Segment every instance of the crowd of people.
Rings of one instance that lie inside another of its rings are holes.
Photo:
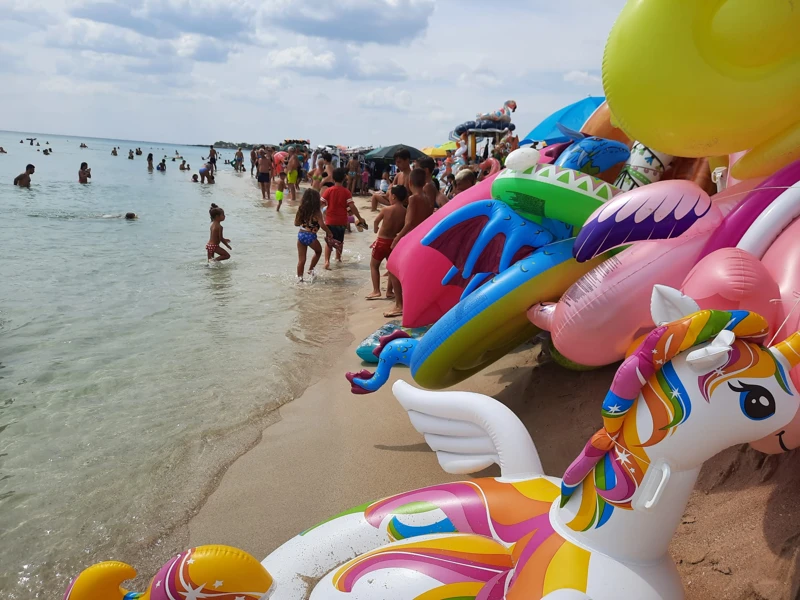
[[[332,259],[341,263],[346,234],[354,225],[361,232],[369,227],[353,200],[358,193],[369,198],[369,208],[377,214],[372,225],[376,238],[372,244],[370,266],[372,289],[367,300],[392,300],[395,305],[384,313],[387,319],[403,315],[403,292],[400,280],[389,271],[385,294],[381,290],[381,269],[401,240],[456,195],[475,185],[479,177],[475,167],[465,167],[453,174],[451,155],[439,164],[432,158],[424,155],[412,162],[410,150],[402,148],[393,155],[394,175],[385,170],[380,177],[356,155],[350,156],[344,167],[335,166],[333,154],[324,151],[315,154],[312,164],[294,146],[278,157],[274,148],[265,145],[250,150],[251,176],[256,179],[263,201],[270,202],[275,187],[276,210],[280,211],[284,198],[295,204],[302,181],[306,183],[296,214],[298,263],[296,271],[298,282],[304,282],[306,275],[314,278],[317,265],[324,256],[324,269],[330,270]],[[220,262],[231,258],[231,241],[223,236],[224,209],[212,203],[210,236],[206,248],[208,261]],[[191,176],[194,183],[215,184],[219,154],[212,145],[198,173]],[[31,164],[13,180],[16,186],[29,187],[36,167]],[[154,156],[150,152],[146,158],[148,171],[167,172],[167,157],[154,166]],[[88,162],[82,162],[78,171],[78,183],[88,184],[93,176]],[[240,148],[230,163],[236,172],[244,172],[244,154]],[[180,161],[179,171],[192,170],[177,150],[171,161]],[[144,153],[138,148],[129,152],[129,158]],[[317,237],[320,229],[324,234],[324,248]],[[309,250],[313,253],[308,270]]]

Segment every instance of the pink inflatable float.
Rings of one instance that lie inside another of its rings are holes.
[[[420,327],[432,324],[457,304],[464,289],[453,285],[445,286],[441,282],[453,265],[444,255],[429,247],[422,245],[421,239],[438,223],[450,214],[462,207],[477,201],[491,199],[491,189],[495,176],[491,176],[457,196],[401,240],[389,258],[388,269],[400,280],[404,294],[403,327]]]
[[[757,185],[759,181],[747,181],[714,196],[711,209],[679,237],[673,239],[639,241],[594,269],[575,283],[555,306],[534,305],[528,312],[529,319],[537,326],[551,333],[554,347],[570,361],[589,366],[602,366],[622,359],[633,341],[652,326],[649,311],[649,294],[641,292],[659,284],[679,288],[700,257],[701,252],[725,215]],[[639,188],[615,198],[615,202],[624,202],[626,197],[633,200],[625,211],[619,211],[623,219],[631,215],[640,222],[650,214],[657,215],[658,209],[654,211],[636,200],[646,193],[652,197],[654,189],[678,191],[691,183],[679,181],[668,181]],[[615,243],[607,243],[603,237],[596,249],[604,250],[629,240],[624,236]],[[691,213],[679,206],[674,209],[674,220],[680,221]]]

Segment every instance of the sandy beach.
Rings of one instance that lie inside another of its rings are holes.
[[[280,421],[265,430],[259,443],[230,466],[216,489],[188,524],[188,544],[224,543],[238,546],[261,558],[299,532],[336,513],[371,500],[406,490],[455,479],[440,469],[435,458],[391,394],[389,384],[374,395],[352,396],[343,373],[360,367],[354,351],[358,343],[386,320],[381,316],[387,302],[367,302],[359,292],[348,308],[348,326],[352,340],[348,348],[330,349],[331,363],[324,377],[293,402],[280,408]],[[795,452],[770,458],[744,446],[725,451],[706,464],[682,522],[673,540],[672,551],[687,590],[687,600],[792,600],[799,597],[800,581],[797,574],[800,504],[796,494],[800,480],[800,459]],[[541,357],[541,348],[529,343],[461,385],[460,389],[492,395],[513,409],[531,431],[547,473],[559,476],[601,424],[599,407],[616,367],[581,373],[567,371]],[[366,244],[371,236],[350,236],[347,244]],[[392,377],[409,379],[407,369],[394,370]],[[480,475],[498,474],[493,468]]]

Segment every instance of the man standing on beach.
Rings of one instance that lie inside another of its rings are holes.
[[[13,184],[20,187],[30,187],[31,181],[31,176],[35,171],[35,167],[31,164],[27,164],[25,172],[19,175],[14,179]]]
[[[296,201],[296,190],[299,179],[300,165],[297,155],[296,147],[292,146],[288,149],[289,155],[287,168],[286,181],[288,185],[290,198],[293,202]]]
[[[213,145],[210,146],[210,147],[208,160],[212,167],[212,176],[214,171],[216,170],[217,155],[217,151],[215,150]]]
[[[272,158],[262,146],[259,152],[259,157],[257,162],[258,166],[258,177],[257,179],[262,192],[262,200],[271,200],[271,190]]]
[[[250,152],[251,168],[251,177],[253,177],[257,167],[258,156],[255,147],[253,147]]]
[[[409,149],[402,148],[394,154],[394,160],[398,170],[392,185],[397,186],[401,185],[410,190],[410,185],[409,180],[411,171],[410,164],[411,162]],[[387,195],[383,193],[377,193],[372,195],[371,204],[371,208],[373,212],[377,211],[377,204],[389,205],[389,200]]]
[[[235,168],[236,172],[244,171],[244,156],[241,148],[239,148],[235,154],[235,158],[236,164]]]

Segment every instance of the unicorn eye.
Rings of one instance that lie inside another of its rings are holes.
[[[731,390],[739,393],[740,406],[742,411],[748,418],[758,421],[766,419],[775,414],[775,401],[770,391],[763,387],[758,385],[746,384],[739,381],[738,387],[731,383],[727,383]]]

